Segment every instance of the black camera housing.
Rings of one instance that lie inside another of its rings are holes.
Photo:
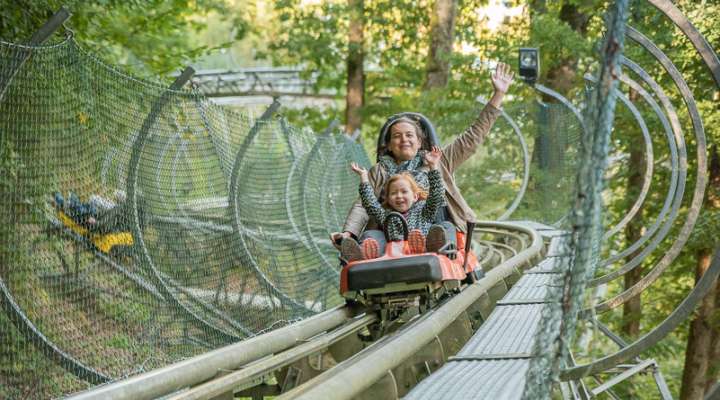
[[[539,50],[536,48],[519,48],[518,67],[519,65],[519,74],[526,83],[531,84],[535,83],[539,75],[540,65]]]

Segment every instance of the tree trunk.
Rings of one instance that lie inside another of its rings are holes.
[[[714,289],[704,298],[691,323],[688,338],[680,399],[685,400],[703,399],[705,391],[709,389],[717,378],[720,353],[720,320],[720,283],[717,283]],[[720,159],[717,152],[717,146],[710,148],[709,184],[703,212],[720,212]],[[713,249],[709,247],[697,251],[696,283],[709,267],[713,254]]]
[[[685,359],[680,396],[680,400],[702,400],[704,396],[709,358],[708,353],[711,343],[710,327],[707,322],[714,305],[714,296],[706,296],[697,311],[695,318],[691,321]],[[701,249],[696,254],[696,282],[701,278],[710,265],[712,254],[709,249]]]
[[[705,387],[705,393],[707,394],[711,388],[720,378],[720,281],[719,279],[715,286],[715,301],[713,313],[710,319],[711,333],[711,344],[709,354],[709,360],[707,376]]]
[[[565,96],[575,85],[577,66],[577,57],[572,57],[563,60],[553,68],[547,71],[545,78],[548,86]],[[575,31],[585,36],[587,32],[590,20],[590,15],[581,12],[579,4],[571,3],[565,3],[561,8],[559,16],[560,20],[566,23]],[[556,101],[550,97],[543,100],[552,101]]]
[[[706,394],[711,388],[720,378],[720,281],[719,279],[714,288],[714,307],[708,322],[709,322],[711,330],[711,343],[709,351],[709,360],[705,390]],[[717,145],[711,147],[710,156],[710,167],[709,186],[707,200],[705,206],[707,210],[713,210],[720,213],[720,157],[717,150]],[[719,97],[717,91],[715,97]],[[708,297],[713,296],[710,293]]]
[[[629,147],[630,155],[628,168],[629,174],[626,189],[627,196],[630,202],[628,209],[639,195],[639,190],[642,186],[646,160],[643,143],[639,135],[632,135]],[[641,296],[637,295],[623,304],[622,333],[630,338],[638,337],[640,330],[640,320],[642,316],[642,307]],[[642,215],[643,211],[642,206],[635,217],[627,224],[625,229],[626,245],[628,246],[639,240],[643,232],[643,220]],[[643,276],[643,265],[639,265],[624,275],[624,285],[625,291],[635,285]],[[638,94],[635,90],[630,90],[628,98],[633,102],[637,101]],[[631,260],[642,250],[638,250],[627,257],[626,262]]]
[[[346,100],[345,131],[349,136],[361,128],[362,124],[361,108],[364,102],[364,47],[363,43],[364,39],[364,0],[348,0],[350,20],[349,25],[348,43]]]
[[[638,337],[640,330],[640,320],[642,316],[642,307],[641,296],[638,295],[623,304],[622,329],[622,333],[629,338],[634,338]],[[624,286],[626,290],[636,284],[643,277],[643,268],[639,265],[624,275]],[[630,226],[626,231],[626,237],[630,240],[641,236],[636,234],[637,230],[631,231]]]
[[[436,0],[431,20],[430,37],[431,39],[427,70],[426,80],[424,86],[426,90],[445,87],[449,79],[450,65],[450,57],[452,52],[455,18],[457,11],[457,0]]]

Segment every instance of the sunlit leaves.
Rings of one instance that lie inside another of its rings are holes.
[[[211,12],[224,13],[228,10],[226,2],[222,0],[177,0],[123,1],[105,0],[83,1],[79,0],[61,1],[51,0],[46,2],[27,1],[13,2],[0,8],[0,37],[6,40],[23,41],[30,37],[62,4],[73,14],[67,24],[75,34],[78,41],[108,62],[122,64],[136,73],[143,75],[166,74],[180,69],[199,57],[216,48],[192,43],[191,36],[206,28],[205,21],[197,17]],[[244,17],[232,16],[237,28],[236,38],[247,33],[249,22]]]

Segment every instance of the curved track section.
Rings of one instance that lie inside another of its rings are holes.
[[[629,67],[641,77],[653,90],[659,98],[664,106],[674,134],[674,140],[671,145],[670,150],[677,149],[678,157],[677,169],[672,171],[672,176],[664,206],[655,222],[641,238],[616,255],[601,263],[601,267],[606,267],[611,263],[631,254],[638,249],[647,241],[652,239],[644,249],[616,271],[606,275],[613,279],[633,268],[645,259],[662,241],[670,231],[678,216],[685,192],[687,180],[687,170],[688,166],[686,145],[677,111],[674,107],[663,89],[641,69],[634,63],[629,60],[622,60],[623,64]],[[610,281],[603,277],[598,277],[590,283],[596,284],[602,281]],[[670,206],[669,211],[666,206]]]
[[[521,270],[529,266],[532,260],[539,256],[543,248],[541,238],[537,232],[522,225],[511,223],[479,223],[475,230],[477,234],[488,233],[484,229],[498,230],[500,234],[496,241],[510,240],[516,243],[511,257],[504,261],[488,267],[485,277],[477,282],[464,288],[461,293],[450,298],[436,309],[418,317],[396,332],[385,336],[376,343],[306,383],[282,395],[278,399],[316,399],[321,398],[348,399],[357,398],[379,381],[386,393],[394,393],[396,397],[404,397],[415,382],[409,384],[404,370],[424,361],[413,359],[426,345],[440,350],[439,357],[434,359],[432,370],[436,369],[458,350],[458,343],[452,344],[447,340],[456,332],[445,332],[451,325],[468,323],[471,318],[476,324],[480,324],[481,314],[486,317],[494,302],[504,295],[517,279]],[[476,315],[469,317],[465,312],[477,306]],[[522,236],[522,240],[509,239]],[[392,358],[386,355],[392,351]],[[408,361],[413,365],[403,365]],[[455,337],[456,342],[461,339]]]
[[[605,241],[614,234],[623,229],[638,212],[648,194],[650,188],[654,166],[653,145],[647,125],[640,112],[634,104],[623,93],[618,93],[618,97],[625,106],[629,109],[636,121],[641,131],[645,145],[645,161],[646,167],[643,176],[643,183],[637,198],[623,218],[613,226],[602,236]],[[597,81],[591,76],[586,75],[585,79],[592,83]]]
[[[654,221],[642,236],[635,242],[621,251],[600,262],[600,268],[604,268],[621,259],[631,254],[640,247],[655,234],[665,220],[673,204],[678,185],[682,181],[683,188],[686,177],[685,169],[680,172],[679,164],[678,146],[684,149],[684,141],[681,136],[676,136],[680,139],[679,143],[673,133],[674,131],[667,117],[653,97],[639,84],[626,75],[620,75],[621,81],[637,91],[645,101],[649,104],[663,126],[670,154],[670,180],[662,207]],[[639,75],[654,91],[656,96],[667,99],[662,90],[646,71],[632,61],[622,58],[621,63]],[[668,102],[664,102],[665,108],[668,115],[676,115],[673,106]],[[683,165],[686,164],[686,156],[683,150]],[[675,219],[674,216],[668,219]]]
[[[691,91],[674,64],[648,39],[637,31],[628,26],[628,36],[649,51],[661,64],[670,75],[682,95],[685,102],[693,124],[697,149],[695,188],[686,219],[675,241],[670,248],[646,276],[641,279],[637,284],[611,299],[600,304],[595,309],[599,311],[604,311],[622,304],[628,299],[637,295],[655,281],[677,256],[689,237],[700,211],[707,182],[706,140],[701,118]],[[632,268],[630,263],[625,266],[627,269]],[[678,188],[679,192],[683,188]]]
[[[594,279],[590,284],[599,285],[610,282],[635,268],[654,254],[662,250],[646,274],[631,287],[585,311],[584,317],[593,316],[595,312],[604,312],[623,304],[648,289],[673,262],[687,242],[700,213],[707,180],[706,139],[701,116],[691,90],[676,66],[650,39],[632,27],[627,27],[627,37],[653,57],[669,76],[685,106],[685,110],[692,124],[694,136],[690,142],[695,144],[696,161],[691,165],[695,170],[694,187],[685,189],[688,164],[679,115],[670,103],[668,96],[643,68],[628,59],[622,61],[623,65],[639,76],[655,93],[665,108],[667,115],[663,117],[657,105],[639,84],[625,76],[620,79],[641,95],[660,119],[661,124],[669,137],[671,129],[675,140],[669,140],[671,154],[673,158],[672,175],[664,205],[653,225],[640,239],[601,263],[601,266],[608,266],[632,254],[632,258],[616,270]],[[582,365],[571,367],[562,372],[561,378],[574,384],[582,383],[581,379],[610,369],[637,356],[657,343],[691,315],[693,309],[712,286],[720,273],[720,249],[716,249],[712,265],[687,296],[664,321],[633,343],[625,345],[618,351]],[[715,53],[697,31],[672,3],[662,0],[649,1],[682,30],[708,66],[713,78],[720,89],[720,63]],[[686,190],[693,190],[690,201],[682,202]],[[675,152],[672,145],[677,146],[678,164],[674,163]],[[658,384],[663,396],[668,396],[667,389]],[[676,235],[672,241],[665,240],[671,231]],[[684,220],[680,226],[678,219],[682,215]],[[610,386],[602,385],[604,390]]]

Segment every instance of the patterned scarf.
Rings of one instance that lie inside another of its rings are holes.
[[[381,156],[379,163],[383,166],[389,177],[405,171],[411,174],[421,188],[428,191],[429,185],[427,171],[418,170],[424,164],[424,158],[425,150],[420,150],[412,160],[403,161],[398,164],[392,156],[386,155]]]

